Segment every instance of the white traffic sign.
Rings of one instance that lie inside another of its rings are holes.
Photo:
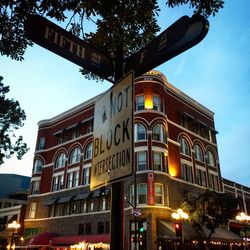
[[[132,213],[135,217],[140,217],[141,215],[141,210],[139,209],[133,208]]]
[[[133,129],[134,91],[134,72],[131,71],[102,96],[95,104],[93,142],[92,163],[90,185],[91,190],[101,187],[129,176],[133,173],[134,143]]]

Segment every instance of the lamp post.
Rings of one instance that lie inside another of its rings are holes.
[[[250,216],[245,214],[246,213],[242,212],[240,213],[235,217],[236,219],[237,220],[241,223],[243,224],[244,223],[248,224],[248,221],[250,221]],[[247,233],[245,227],[243,227],[245,239],[245,244],[244,249],[247,249],[247,243],[248,245],[247,238]]]
[[[176,210],[178,211],[177,212],[173,212],[171,216],[172,216],[172,217],[175,221],[175,228],[176,236],[179,237],[180,235],[181,239],[181,249],[183,244],[182,229],[182,222],[188,219],[189,217],[189,215],[181,209],[180,208]]]
[[[12,230],[11,240],[10,243],[9,248],[11,249],[15,249],[15,244],[14,235],[15,231],[21,227],[21,225],[14,220],[12,223],[10,223],[7,225],[8,229]]]

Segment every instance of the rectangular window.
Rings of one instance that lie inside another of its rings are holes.
[[[57,135],[57,139],[58,145],[63,143],[67,142],[67,137],[65,133],[65,132],[62,133]]]
[[[90,168],[84,168],[83,171],[83,185],[85,186],[90,184],[90,174],[89,176],[90,173],[89,172]]]
[[[38,147],[37,145],[37,150],[41,150],[45,149],[45,138],[39,138]]]
[[[88,210],[93,211],[94,209],[94,203],[92,199],[90,203],[89,206],[90,204],[90,209]]]
[[[162,153],[157,152],[153,152],[153,169],[156,170],[161,171],[162,169]]]
[[[69,173],[67,175],[67,188],[72,188],[73,186],[73,172]]]
[[[205,170],[197,169],[196,170],[196,183],[199,185],[206,187],[206,174]]]
[[[78,231],[79,236],[80,235],[84,235],[84,224],[79,224]]]
[[[102,234],[105,233],[105,229],[104,222],[98,222],[98,234]]]
[[[106,209],[106,198],[102,198],[101,201],[101,206],[100,210],[103,211],[107,210]]]
[[[92,224],[91,223],[87,223],[85,226],[85,234],[91,234],[92,228]]]
[[[36,205],[38,204],[34,203],[31,203],[30,206],[29,213],[29,217],[30,219],[34,219],[35,217],[36,209]]]
[[[144,152],[137,152],[137,171],[141,171],[146,170],[146,151],[142,151]]]
[[[59,181],[58,180],[59,185],[59,190],[63,189],[64,187],[64,175],[60,175],[59,177],[58,175]]]
[[[74,173],[73,171],[73,187],[77,187],[78,186],[79,176],[79,171],[75,171]]]
[[[181,179],[188,182],[192,183],[193,182],[192,173],[192,166],[182,163],[181,164]]]
[[[217,175],[211,174],[209,174],[209,176],[210,188],[211,188],[217,191],[219,190],[219,182],[218,184],[219,179]]]
[[[140,204],[147,204],[147,184],[143,183],[141,183],[137,185],[137,203]]]
[[[89,119],[91,120],[88,120],[84,122],[83,123],[83,134],[87,134],[93,132],[93,119]]]
[[[110,223],[108,220],[105,224],[105,229],[106,227],[105,232],[107,234],[111,233],[110,232]]]
[[[77,204],[80,204],[78,202],[74,202],[71,207],[71,214],[76,214],[77,212]]]
[[[73,128],[72,131],[72,139],[74,139],[80,136],[80,126],[77,126]]]
[[[164,196],[163,185],[161,184],[155,184],[155,200],[156,204],[164,205],[162,204],[164,204]]]
[[[69,215],[70,213],[70,202],[68,202],[64,204],[64,215]]]
[[[60,190],[64,188],[64,175],[60,175],[53,177],[52,186],[52,191],[56,191]]]
[[[155,95],[153,97],[153,110],[157,110],[160,111],[160,97]]]
[[[57,191],[58,189],[58,176],[54,177],[53,178],[52,187],[52,191]]]
[[[33,181],[32,194],[39,194],[40,185],[40,181]]]
[[[49,208],[48,217],[53,217],[53,205],[50,205]]]
[[[136,97],[136,111],[144,110],[145,109],[144,106],[144,95],[140,95]]]
[[[81,213],[86,213],[87,211],[87,201],[85,200],[83,201],[81,201],[81,210],[80,208],[81,212],[80,210]]]
[[[87,122],[87,133],[89,133],[93,132],[93,119]]]

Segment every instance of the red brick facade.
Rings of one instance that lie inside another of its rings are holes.
[[[159,245],[162,239],[168,239],[174,236],[161,233],[159,224],[161,220],[171,223],[171,212],[179,207],[185,193],[190,192],[201,192],[208,188],[222,191],[220,168],[216,140],[216,131],[214,127],[214,114],[209,110],[189,97],[167,82],[166,78],[159,72],[153,71],[136,79],[135,84],[135,114],[134,118],[135,128],[135,161],[137,192],[137,207],[142,213],[138,220],[144,222],[145,232],[141,249],[159,249]],[[27,240],[35,235],[46,231],[64,235],[109,234],[110,218],[110,187],[91,192],[89,188],[89,179],[91,167],[91,158],[89,154],[91,149],[94,108],[96,97],[53,118],[39,122],[37,141],[37,148],[35,152],[34,163],[30,195],[28,199],[29,205],[26,215],[25,226],[25,234]],[[131,213],[132,208],[125,200],[125,222],[124,226],[125,250],[130,249],[134,246],[131,241],[134,219]],[[132,204],[134,201],[134,187],[135,175],[125,179],[125,195]],[[152,195],[148,185],[148,173],[153,173],[154,181],[154,198],[155,204],[148,204],[148,194]],[[146,106],[147,100],[151,102],[151,109]]]

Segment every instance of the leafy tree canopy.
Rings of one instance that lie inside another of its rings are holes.
[[[199,236],[203,239],[209,242],[213,233],[214,233],[216,228],[220,225],[228,223],[229,219],[234,218],[238,211],[238,200],[232,197],[225,193],[218,193],[214,191],[209,191],[209,190],[197,196],[192,193],[188,193],[185,197],[183,202],[181,206],[182,206],[183,210],[189,214],[189,220]]]
[[[111,0],[60,0],[56,1],[46,0],[2,0],[0,3],[0,51],[2,55],[6,55],[16,60],[23,60],[24,53],[27,47],[33,44],[25,35],[24,28],[25,21],[29,14],[35,14],[47,17],[56,21],[65,22],[65,28],[81,38],[86,40],[110,56],[115,56],[117,45],[121,45],[124,50],[122,55],[126,56],[137,51],[151,41],[152,39],[160,29],[157,23],[156,17],[160,10],[157,0]],[[181,5],[187,5],[194,10],[194,13],[198,13],[207,17],[211,15],[215,15],[224,4],[223,0],[166,0],[166,6],[173,7]],[[96,26],[96,30],[90,33],[85,32],[85,28],[88,23],[87,21],[92,21]]]
[[[19,102],[12,99],[6,98],[6,95],[9,91],[9,86],[5,86],[2,82],[3,78],[4,77],[0,76],[0,166],[4,161],[4,160],[9,158],[16,154],[17,158],[21,159],[24,154],[28,151],[27,144],[23,142],[22,136],[19,136],[14,143],[11,139],[16,137],[14,131],[23,126],[23,122],[26,118],[25,112],[20,108]]]

